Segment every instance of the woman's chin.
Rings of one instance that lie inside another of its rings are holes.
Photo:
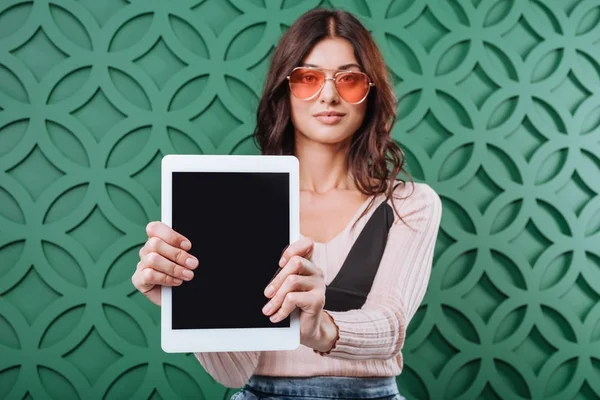
[[[331,144],[329,145],[338,144],[346,141],[353,135],[349,134],[347,130],[337,127],[327,128],[319,127],[319,129],[313,129],[304,135],[307,138],[312,141],[324,144]]]

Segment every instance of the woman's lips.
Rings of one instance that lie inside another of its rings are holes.
[[[339,123],[343,118],[345,114],[339,113],[330,113],[324,112],[326,113],[319,113],[314,115],[315,118],[321,122],[328,125],[331,125]]]

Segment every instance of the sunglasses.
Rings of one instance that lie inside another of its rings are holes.
[[[350,71],[337,71],[332,78],[326,77],[324,70],[319,68],[307,67],[295,67],[287,77],[291,92],[296,98],[303,100],[310,100],[319,94],[327,80],[332,80],[340,97],[347,102],[353,104],[358,104],[365,100],[372,86],[375,86],[364,72]]]

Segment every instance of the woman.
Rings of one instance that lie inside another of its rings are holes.
[[[300,161],[301,215],[302,238],[283,251],[280,274],[265,288],[265,306],[262,311],[275,322],[285,318],[296,308],[300,308],[301,346],[297,350],[283,352],[197,353],[196,358],[216,380],[228,387],[245,387],[232,399],[295,398],[401,399],[395,379],[403,369],[402,349],[407,325],[417,309],[426,290],[441,213],[440,197],[428,186],[396,180],[404,165],[404,155],[389,135],[395,120],[395,100],[382,56],[368,31],[350,13],[320,9],[303,14],[284,34],[273,55],[263,94],[257,113],[257,126],[254,134],[263,154],[295,155]],[[199,262],[187,253],[191,246],[188,240],[162,223],[152,222],[147,227],[148,241],[140,251],[140,262],[132,278],[134,285],[154,303],[160,305],[160,285],[176,286],[191,279]]]

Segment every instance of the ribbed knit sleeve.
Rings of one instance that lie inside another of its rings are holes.
[[[194,353],[195,356],[207,372],[217,381],[226,387],[235,388],[242,387],[255,370],[261,353],[257,351],[253,352],[222,352],[200,353]]]

